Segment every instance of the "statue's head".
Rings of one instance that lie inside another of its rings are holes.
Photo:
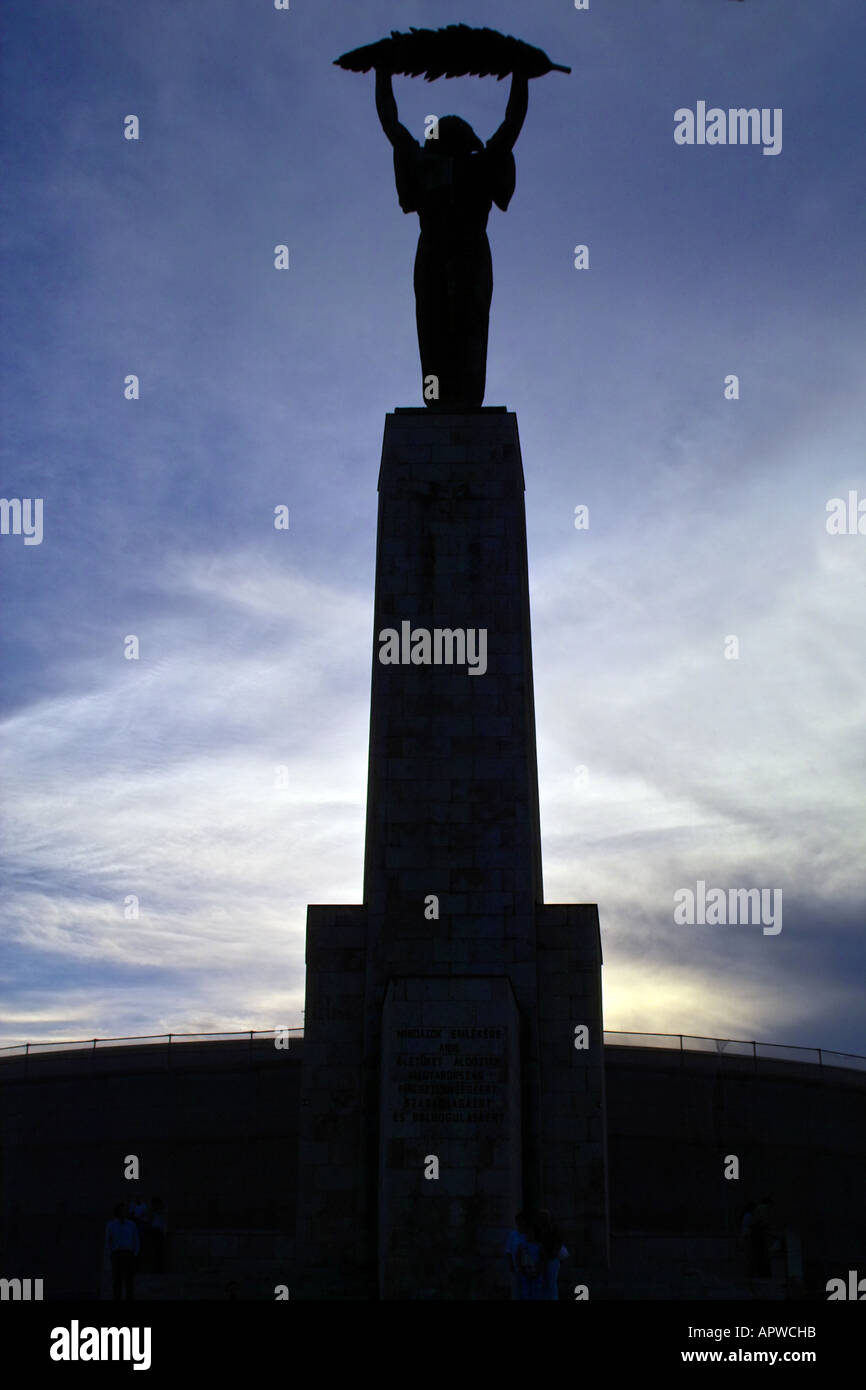
[[[476,134],[470,124],[456,115],[445,115],[438,120],[438,140],[427,142],[434,152],[449,155],[463,155],[484,149],[483,143]]]

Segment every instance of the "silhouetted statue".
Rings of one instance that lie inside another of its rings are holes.
[[[394,149],[394,166],[399,203],[404,213],[418,212],[421,228],[414,268],[417,331],[427,403],[453,409],[480,406],[484,400],[489,314],[493,288],[492,260],[485,227],[493,202],[505,212],[514,191],[516,174],[512,149],[522,126],[528,106],[528,78],[515,72],[504,121],[485,146],[468,123],[453,114],[439,118],[437,136],[420,145],[399,121],[389,72],[376,69],[376,106],[382,126]],[[438,401],[430,398],[429,377],[438,381]]]
[[[528,107],[528,79],[554,70],[570,72],[569,68],[553,64],[541,50],[492,30],[451,25],[439,30],[414,29],[342,55],[335,63],[350,71],[376,71],[376,107],[383,129],[393,147],[398,198],[404,213],[418,212],[421,228],[414,269],[417,327],[426,404],[452,410],[480,407],[484,399],[488,329],[493,280],[486,226],[492,203],[506,211],[515,188],[515,166],[512,152]],[[400,122],[390,78],[396,72],[435,78],[469,74],[502,76],[513,73],[504,121],[485,146],[467,122],[454,115],[440,117],[420,145]]]

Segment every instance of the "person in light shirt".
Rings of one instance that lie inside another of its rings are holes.
[[[123,1203],[117,1203],[114,1208],[112,1218],[106,1223],[105,1242],[105,1252],[110,1257],[112,1273],[113,1300],[118,1301],[124,1296],[131,1301],[134,1297],[135,1261],[140,1249],[139,1235],[135,1222],[125,1214]]]
[[[519,1300],[521,1296],[520,1289],[520,1272],[518,1266],[517,1254],[520,1247],[526,1240],[526,1218],[522,1211],[515,1215],[515,1228],[509,1233],[504,1250],[512,1280],[512,1300]]]
[[[546,1301],[558,1301],[558,1279],[561,1260],[567,1258],[569,1253],[562,1241],[561,1234],[553,1222],[549,1212],[542,1209],[538,1214],[538,1237],[542,1248],[543,1274],[543,1291],[541,1297]]]
[[[526,1218],[524,1238],[517,1248],[515,1257],[518,1273],[518,1298],[523,1301],[541,1301],[544,1297],[544,1254],[539,1229],[539,1221],[537,1213],[531,1211]]]

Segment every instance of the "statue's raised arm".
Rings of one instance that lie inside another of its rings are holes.
[[[524,122],[528,107],[528,79],[524,73],[515,72],[512,77],[511,89],[504,119],[502,123],[487,143],[487,148],[512,150]]]
[[[415,143],[411,134],[399,121],[397,104],[393,92],[390,70],[377,66],[375,92],[376,109],[383,129],[392,146],[396,147],[404,141]]]

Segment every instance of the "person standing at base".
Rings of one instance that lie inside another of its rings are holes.
[[[147,1205],[140,1193],[133,1196],[129,1203],[128,1214],[135,1224],[138,1233],[140,1250],[139,1263],[143,1263],[145,1255],[149,1255],[149,1213]]]
[[[151,1222],[152,1264],[153,1272],[163,1273],[165,1265],[165,1248],[167,1224],[163,1204],[160,1197],[154,1196],[151,1201]]]
[[[526,1219],[524,1239],[516,1249],[516,1260],[518,1271],[519,1299],[523,1301],[541,1301],[544,1296],[544,1275],[543,1252],[539,1234],[539,1220],[537,1214],[530,1214]]]
[[[526,1218],[522,1211],[515,1214],[515,1226],[508,1236],[504,1252],[507,1258],[512,1281],[512,1300],[519,1300],[521,1296],[520,1291],[520,1275],[517,1257],[518,1248],[526,1241]]]
[[[105,1244],[105,1251],[110,1257],[112,1273],[112,1296],[114,1301],[119,1301],[124,1294],[127,1300],[134,1300],[135,1261],[140,1249],[138,1232],[134,1221],[125,1215],[123,1202],[115,1204],[112,1218],[106,1223]]]
[[[742,1214],[737,1242],[739,1252],[742,1259],[746,1275],[754,1274],[754,1259],[751,1240],[751,1234],[753,1223],[754,1203],[750,1202],[745,1207]]]
[[[771,1234],[770,1226],[772,1201],[769,1197],[763,1197],[754,1209],[750,1234],[753,1256],[753,1272],[756,1277],[763,1279],[769,1278],[771,1274],[770,1254]]]
[[[558,1279],[561,1260],[568,1257],[569,1252],[563,1243],[559,1229],[554,1225],[549,1212],[543,1209],[539,1214],[539,1227],[538,1236],[541,1247],[543,1288],[542,1298],[546,1301],[558,1301]]]

